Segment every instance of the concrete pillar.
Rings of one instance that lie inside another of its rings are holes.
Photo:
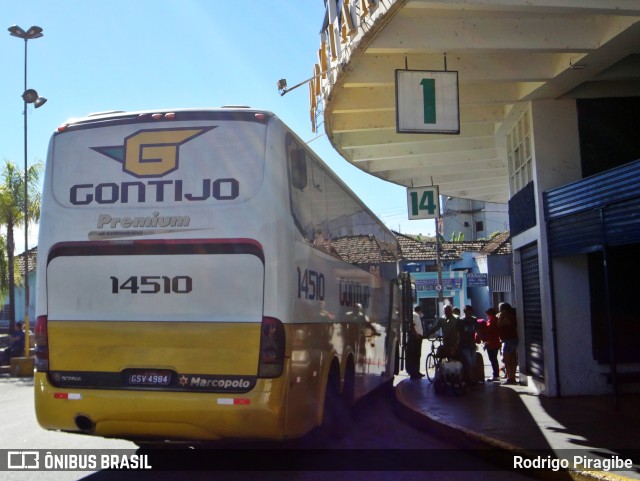
[[[592,355],[589,275],[586,255],[549,259],[542,196],[543,192],[582,178],[577,112],[574,99],[562,100],[549,100],[532,102],[531,111],[534,142],[534,171],[538,220],[540,232],[540,259],[541,291],[543,302],[543,314],[547,388],[550,395],[563,395],[598,394],[607,392],[606,384]],[[557,344],[557,358],[550,356],[553,347],[554,337]]]
[[[580,149],[575,99],[565,100],[543,100],[530,102],[527,115],[530,115],[532,155],[533,159],[532,174],[536,215],[536,226],[517,236],[513,239],[515,269],[514,274],[517,296],[516,306],[519,312],[523,312],[522,297],[522,287],[518,249],[537,242],[539,265],[545,380],[541,383],[531,377],[526,380],[538,392],[552,396],[567,394],[562,389],[563,372],[562,353],[565,349],[564,338],[558,339],[558,330],[554,330],[554,318],[556,328],[570,322],[574,325],[579,324],[581,329],[585,329],[585,323],[589,324],[589,319],[573,320],[554,316],[554,303],[560,302],[563,312],[578,300],[588,299],[588,286],[572,285],[568,294],[566,282],[552,282],[552,270],[548,253],[543,197],[545,191],[581,178]],[[562,275],[587,277],[584,263],[568,263],[563,270]],[[525,371],[524,328],[522,316],[520,316],[520,371]],[[556,339],[558,343],[558,359],[555,352]],[[565,270],[570,265],[569,273]],[[575,312],[584,313],[582,309]]]

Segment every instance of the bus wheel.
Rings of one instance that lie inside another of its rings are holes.
[[[324,439],[341,439],[345,437],[347,432],[347,418],[348,420],[347,407],[344,398],[340,396],[339,387],[339,378],[332,372],[328,380],[324,403],[324,410],[322,422],[320,429]]]
[[[345,374],[344,384],[342,397],[344,402],[345,407],[349,410],[353,407],[355,400],[355,369],[353,359],[350,357],[347,363]]]

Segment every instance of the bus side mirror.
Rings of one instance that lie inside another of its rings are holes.
[[[307,186],[307,165],[304,153],[301,149],[296,149],[290,152],[290,164],[292,185],[297,189],[302,190]]]

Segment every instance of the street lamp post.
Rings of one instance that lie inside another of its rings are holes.
[[[30,344],[29,335],[29,269],[28,246],[28,168],[27,117],[27,110],[28,104],[33,103],[35,108],[39,108],[46,102],[45,98],[39,96],[35,90],[27,88],[27,48],[28,40],[35,39],[43,36],[43,29],[38,26],[32,26],[26,31],[16,25],[8,28],[10,35],[24,40],[24,91],[22,95],[24,103],[24,167],[24,224],[25,250],[24,267],[25,277],[24,281],[25,297],[25,309],[24,318],[25,340],[24,353],[25,357],[29,357],[29,348]]]

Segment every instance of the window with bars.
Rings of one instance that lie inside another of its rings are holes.
[[[511,195],[516,193],[533,180],[532,169],[531,128],[530,129],[529,110],[526,110],[523,114],[507,137],[507,147]]]

